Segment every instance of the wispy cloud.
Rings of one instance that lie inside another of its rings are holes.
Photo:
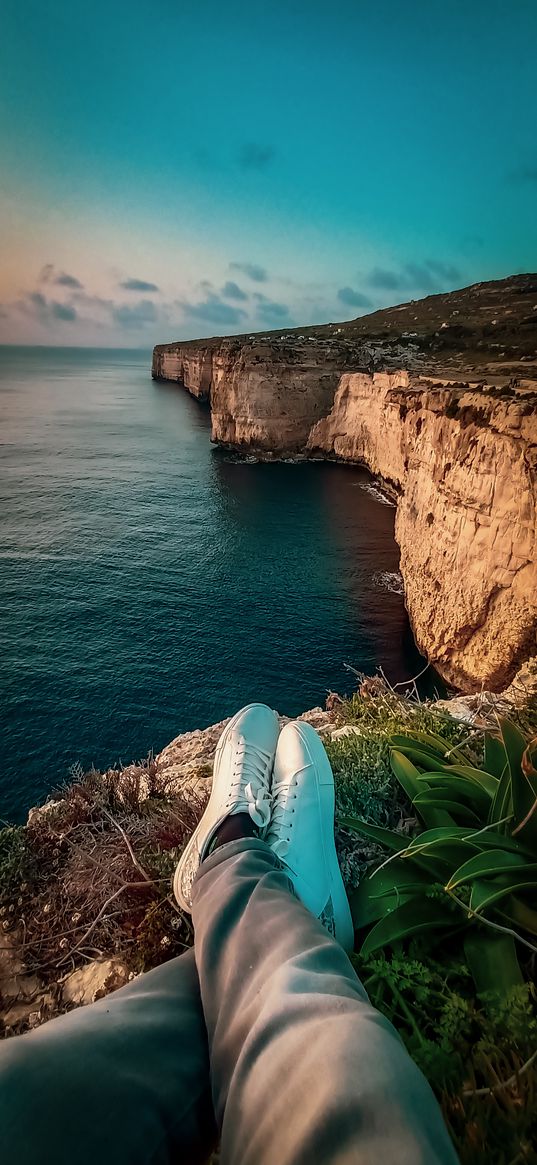
[[[187,317],[218,325],[229,326],[238,326],[246,316],[245,311],[225,302],[216,294],[208,294],[205,300],[196,302],[185,300],[176,300],[177,305]]]
[[[111,312],[114,322],[120,327],[124,329],[138,329],[150,324],[155,323],[157,319],[157,310],[154,303],[150,300],[142,300],[133,305],[128,304],[112,305]]]
[[[75,290],[83,290],[83,285],[76,277],[65,272],[57,272],[53,263],[47,263],[41,270],[37,281],[42,284],[53,284]]]
[[[79,318],[75,306],[49,299],[39,291],[27,293],[14,305],[25,314],[31,316],[43,325],[50,325],[53,321],[72,322]]]
[[[261,170],[267,167],[274,159],[276,152],[274,146],[267,144],[252,142],[243,144],[239,152],[238,161],[240,166],[245,170]]]
[[[240,262],[234,261],[229,264],[230,270],[240,271],[250,278],[253,282],[266,282],[268,279],[268,273],[265,268],[257,264],[246,262]]]
[[[119,283],[119,287],[124,290],[142,293],[158,292],[159,288],[155,283],[137,278],[129,278]]]
[[[405,264],[400,268],[388,269],[376,267],[371,270],[367,277],[368,286],[378,291],[409,291],[416,290],[432,293],[448,289],[454,284],[461,282],[462,278],[461,271],[455,266],[435,259],[431,259],[420,263],[410,262]]]
[[[246,301],[248,298],[247,294],[243,291],[237,283],[233,281],[227,281],[223,287],[221,292],[222,296],[240,301]]]
[[[401,276],[399,272],[377,267],[372,269],[367,277],[367,281],[370,287],[377,290],[383,290],[390,291],[399,289],[401,285]]]
[[[260,319],[265,322],[272,322],[277,323],[289,320],[289,307],[285,304],[271,300],[261,293],[254,293],[253,297],[257,303],[257,314]]]
[[[340,302],[348,306],[366,308],[372,307],[372,301],[364,294],[348,286],[338,289],[337,296]]]

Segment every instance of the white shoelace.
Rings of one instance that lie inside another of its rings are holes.
[[[233,776],[231,781],[228,804],[233,805],[233,812],[247,812],[259,828],[265,828],[269,823],[271,816],[272,801],[269,783],[269,779],[272,757],[257,745],[240,737],[237,745]]]
[[[273,783],[273,804],[270,828],[266,836],[265,840],[277,857],[284,858],[288,851],[291,839],[289,834],[292,827],[292,816],[295,812],[294,801],[296,797],[296,774],[290,783],[288,780]]]

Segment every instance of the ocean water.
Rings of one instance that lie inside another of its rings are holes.
[[[2,735],[0,774],[0,818],[23,821],[28,807],[64,782],[73,763],[99,767],[140,758],[163,747],[176,733],[215,722],[255,698],[291,715],[323,701],[328,690],[352,691],[353,677],[344,664],[372,673],[380,664],[393,682],[415,675],[423,663],[414,646],[403,602],[393,530],[395,510],[373,489],[366,471],[330,464],[247,464],[210,446],[210,414],[179,387],[151,381],[149,352],[19,348],[0,348],[1,486],[0,572]]]

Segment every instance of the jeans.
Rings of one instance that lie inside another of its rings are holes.
[[[373,1008],[343,949],[297,899],[279,861],[262,841],[253,838],[236,840],[216,850],[201,866],[192,893],[195,949],[141,976],[105,999],[63,1015],[26,1034],[0,1043],[0,1139],[6,1160],[15,1165],[121,1165],[204,1162],[219,1139],[222,1165],[344,1165],[456,1165],[457,1160],[431,1089],[407,1053],[392,1025]]]

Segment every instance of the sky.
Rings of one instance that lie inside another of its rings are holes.
[[[350,319],[381,307],[476,282],[537,269],[537,3],[533,0],[356,0],[203,0],[93,0],[89,5],[60,0],[3,0],[0,40],[0,343],[140,347],[171,340]]]

